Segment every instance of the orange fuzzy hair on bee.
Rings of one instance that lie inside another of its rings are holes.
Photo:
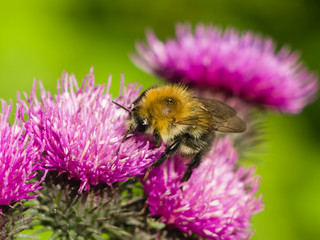
[[[130,134],[137,134],[141,133],[153,137],[153,142],[155,147],[160,147],[163,142],[167,146],[162,155],[158,158],[146,172],[144,179],[148,177],[149,172],[175,153],[179,152],[184,155],[189,155],[193,154],[194,156],[181,180],[183,182],[188,180],[192,174],[192,170],[198,166],[202,158],[209,150],[213,143],[215,136],[215,131],[230,133],[242,132],[246,130],[246,124],[236,115],[236,111],[231,107],[219,101],[212,99],[205,99],[194,96],[184,85],[169,85],[163,87],[151,88],[143,92],[133,103],[134,107],[130,110],[116,103],[120,107],[129,112],[129,117],[126,123],[127,130],[123,138],[122,143],[126,140]]]
[[[145,95],[141,100],[140,107],[138,111],[139,115],[144,116],[151,120],[151,124],[154,128],[158,129],[161,136],[165,139],[165,135],[169,134],[170,130],[170,125],[174,127],[180,119],[184,118],[190,114],[192,109],[195,101],[190,92],[185,86],[181,85],[170,85],[160,88],[156,88],[148,90]]]

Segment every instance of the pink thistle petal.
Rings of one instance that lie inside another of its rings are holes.
[[[293,113],[298,113],[308,104],[315,100],[318,87],[317,78],[314,74],[309,72],[300,61],[297,53],[292,53],[284,46],[279,52],[275,52],[275,47],[272,40],[249,32],[239,33],[236,29],[229,28],[223,32],[220,28],[199,24],[192,33],[190,25],[176,24],[176,39],[170,39],[162,43],[151,30],[147,34],[147,43],[137,43],[137,54],[133,54],[133,61],[146,72],[152,72],[171,82],[180,82],[191,85],[196,88],[210,90],[213,95],[221,92],[243,100],[257,106],[265,106],[282,112]]]
[[[150,175],[144,185],[148,198],[148,202],[150,210],[150,214],[154,216],[161,216],[162,221],[175,226],[185,232],[191,232],[210,239],[245,239],[249,237],[252,232],[249,224],[251,216],[261,210],[262,200],[254,196],[259,186],[259,178],[254,176],[254,168],[248,168],[241,167],[234,171],[235,164],[238,158],[237,154],[232,145],[232,141],[228,138],[217,140],[214,149],[203,160],[199,167],[195,169],[189,181],[181,185],[180,180],[186,169],[186,167],[181,157],[175,157],[168,160],[165,163],[151,171]],[[179,189],[183,186],[183,192]]]
[[[23,109],[21,105],[17,105],[17,109],[14,122],[10,127],[9,120],[12,108],[12,101],[9,105],[3,100],[1,100],[0,129],[0,176],[1,180],[0,187],[0,205],[10,205],[21,200],[34,198],[38,196],[33,192],[41,188],[40,184],[43,180],[43,177],[40,181],[34,180],[37,175],[37,170],[42,170],[43,163],[39,161],[42,150],[41,145],[35,146],[35,140],[33,134],[25,134],[25,124],[22,120],[21,116],[23,113]]]
[[[69,178],[75,178],[82,182],[78,193],[89,189],[90,185],[96,185],[100,183],[110,184],[127,180],[127,178],[143,174],[146,169],[161,155],[161,149],[149,149],[153,147],[143,139],[131,138],[121,144],[125,129],[125,121],[128,117],[128,113],[112,103],[112,96],[108,93],[111,83],[111,75],[107,85],[94,85],[94,75],[91,69],[88,76],[83,80],[82,85],[78,86],[74,75],[68,76],[65,72],[58,82],[56,95],[51,96],[50,92],[45,91],[41,83],[41,97],[38,101],[35,91],[35,84],[28,100],[30,120],[28,126],[28,131],[35,135],[38,144],[45,143],[46,165],[49,169],[68,174]],[[139,89],[136,89],[136,85],[129,85],[128,88],[122,86],[121,96],[114,101],[127,107],[139,96]],[[116,153],[120,145],[119,155]]]

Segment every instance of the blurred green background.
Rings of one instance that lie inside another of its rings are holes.
[[[6,100],[15,99],[17,90],[29,92],[34,78],[42,80],[47,90],[55,91],[57,78],[61,76],[62,71],[74,72],[79,82],[93,65],[97,83],[105,83],[109,74],[113,74],[112,94],[118,96],[120,73],[124,73],[126,82],[141,82],[146,88],[156,84],[158,80],[154,77],[146,74],[134,66],[128,58],[128,54],[134,51],[135,40],[144,39],[146,27],[153,28],[161,39],[174,36],[174,26],[176,22],[189,22],[193,24],[200,22],[217,24],[223,27],[234,26],[242,30],[250,29],[271,37],[276,41],[278,47],[287,44],[293,49],[300,51],[302,59],[311,70],[317,73],[320,68],[320,1],[308,0],[213,1],[198,0],[185,1],[179,0],[173,1],[165,0],[156,2],[152,1],[113,1],[93,0],[89,1],[63,0],[8,1],[2,2],[0,9],[0,69],[1,79],[0,97]],[[252,218],[253,227],[256,231],[251,239],[258,240],[283,240],[320,239],[320,100],[305,109],[302,114],[293,116],[283,115],[270,115],[267,120],[265,141],[255,156],[258,160],[257,172],[262,176],[260,192],[264,195],[265,210]]]

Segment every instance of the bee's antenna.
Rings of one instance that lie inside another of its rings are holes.
[[[130,112],[130,110],[116,102],[115,103],[112,99],[112,103],[113,103],[120,107],[128,112]]]

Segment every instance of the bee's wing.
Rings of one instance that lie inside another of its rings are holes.
[[[212,128],[217,131],[230,133],[231,132],[244,132],[246,129],[246,123],[242,120],[236,115],[236,111],[231,107],[217,100],[212,99],[196,98],[200,105],[197,110],[199,115],[199,120],[205,122],[208,127]]]

